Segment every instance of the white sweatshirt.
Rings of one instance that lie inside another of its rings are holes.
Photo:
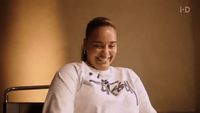
[[[104,71],[100,71],[88,66],[86,63],[82,62],[80,63],[73,63],[67,64],[62,68],[60,70],[55,76],[53,80],[44,104],[43,113],[156,113],[150,102],[149,98],[143,85],[139,78],[131,69],[119,67],[114,67],[110,66],[108,70]]]

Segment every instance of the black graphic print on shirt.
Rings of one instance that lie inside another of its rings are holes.
[[[112,94],[116,96],[120,93],[120,91],[124,90],[130,93],[135,95],[136,99],[137,102],[136,102],[138,106],[138,100],[137,95],[136,93],[130,85],[128,81],[124,81],[122,82],[118,81],[110,82],[107,80],[105,80],[101,79],[100,81],[96,81],[91,79],[88,81],[91,82],[101,86],[101,90],[102,92],[106,92],[108,95]]]

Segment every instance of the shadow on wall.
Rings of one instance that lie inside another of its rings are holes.
[[[3,92],[5,88],[5,76],[3,75],[6,75],[5,70],[5,64],[6,66],[5,61],[5,51],[7,39],[7,33],[8,35],[7,28],[7,27],[9,23],[8,17],[9,15],[9,2],[8,2],[5,0],[1,0],[0,3],[0,18],[1,16],[0,21],[0,81],[1,79],[0,84],[0,106],[1,104],[0,109],[0,113],[2,113],[3,97]]]
[[[193,31],[195,51],[195,80],[197,81],[195,81],[197,97],[196,102],[197,113],[200,113],[200,92],[199,88],[200,90],[200,85],[199,80],[200,82],[200,75],[199,77],[200,71],[200,58],[199,60],[200,56],[200,31],[199,33],[200,29],[200,21],[199,23],[200,17],[200,1],[198,0],[192,0],[193,10],[192,9],[193,13],[192,21],[193,23],[192,22],[193,26]]]

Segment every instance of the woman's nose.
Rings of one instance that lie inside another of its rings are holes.
[[[111,56],[110,55],[110,50],[108,46],[105,46],[102,51],[102,56],[107,57]]]

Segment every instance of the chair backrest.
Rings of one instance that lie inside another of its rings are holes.
[[[4,92],[4,100],[3,109],[3,113],[42,113],[43,104],[45,103],[42,102],[9,102],[9,98],[8,97],[10,92],[24,90],[33,90],[48,89],[49,87],[49,85],[39,85],[35,86],[20,86],[7,88]]]

